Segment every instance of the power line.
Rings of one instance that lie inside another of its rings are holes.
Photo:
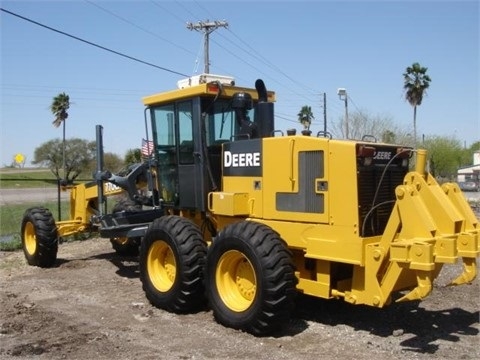
[[[60,34],[69,37],[87,44],[117,55],[149,66],[165,71],[175,74],[183,76],[188,77],[188,75],[163,67],[153,64],[131,56],[125,54],[108,48],[78,37],[62,31],[40,23],[31,19],[25,17],[7,10],[1,7],[0,10],[11,15],[39,26]]]
[[[167,8],[159,4],[159,2],[151,0],[150,1],[151,3],[160,8],[171,15],[175,18],[180,22],[183,24],[187,22],[185,21],[174,13]]]
[[[142,93],[144,90],[136,89],[115,89],[109,88],[87,87],[75,87],[69,86],[69,88],[78,92],[82,92],[104,94],[118,96],[130,96],[133,94]],[[60,87],[64,87],[64,85],[60,86],[47,85],[15,84],[8,83],[4,83],[0,85],[1,89],[11,90],[32,91],[36,91],[55,90]]]
[[[257,61],[278,73],[308,93],[315,98],[314,100],[300,93],[295,91],[290,87],[276,78],[271,77],[243,58],[238,56],[238,54],[221,45],[220,43],[213,39],[210,41],[237,59],[277,84],[287,89],[297,96],[304,99],[309,102],[317,102],[316,97],[320,95],[323,91],[317,91],[303,84],[283,71],[277,66],[263,56],[248,43],[235,33],[228,27],[226,32],[231,34],[237,41],[236,42],[230,39],[222,33],[218,33],[219,36]],[[160,5],[156,1],[151,0],[151,2],[170,14],[180,22],[184,23],[183,19],[171,11]],[[198,1],[193,1],[199,8],[209,16],[213,17],[212,13],[202,4]],[[196,18],[195,14],[187,7],[179,1],[175,2],[182,7],[185,12]],[[217,68],[224,71],[221,67],[214,65]],[[246,47],[242,47],[239,43],[243,44]]]
[[[127,19],[111,11],[100,5],[89,0],[83,0],[86,2],[93,6],[94,6],[108,14],[140,30],[161,40],[166,42],[171,45],[180,49],[190,54],[194,54],[193,52],[179,45],[178,44],[158,35],[158,34],[146,29]]]
[[[163,67],[142,60],[108,48],[51,27],[4,9],[0,8],[4,12],[29,22],[60,34],[112,53],[155,68],[182,76],[188,77],[188,75]],[[246,50],[234,42],[221,35],[226,40],[252,57],[280,74],[305,90],[313,91],[291,77],[261,55],[247,43],[238,36],[229,30],[230,33],[239,41],[247,46],[251,51]],[[270,77],[248,62],[237,54],[229,50],[213,40],[212,41],[218,46],[257,71],[263,74],[275,82],[288,89],[294,94],[307,101],[315,103],[317,101],[311,99],[307,96],[297,93],[290,87],[277,80]],[[88,0],[84,1],[119,19],[143,31],[164,41],[170,42],[151,32],[127,19],[116,14],[103,7],[93,3]],[[164,9],[158,2],[151,1],[152,4]],[[192,54],[194,53],[184,48],[181,49]],[[178,0],[177,4],[184,7]],[[180,17],[176,16],[177,20],[181,21]],[[318,96],[319,94],[312,94],[312,96]],[[208,11],[202,6],[203,11]],[[335,106],[336,103],[329,102]],[[195,3],[199,6],[199,3]]]
[[[315,92],[314,90],[309,88],[303,84],[302,84],[287,74],[274,64],[263,56],[257,51],[250,46],[247,42],[242,39],[232,31],[228,29],[229,32],[243,44],[252,51],[247,51],[238,46],[242,50],[246,53],[255,58],[264,64],[272,68],[279,73],[289,80],[293,83],[310,92]]]
[[[361,111],[353,100],[350,95],[347,95],[349,100],[350,100],[350,101],[354,106],[359,113],[361,113]]]
[[[214,17],[208,9],[207,9],[198,1],[193,0],[194,3],[206,13],[211,17],[213,18]]]
[[[239,57],[237,54],[221,45],[221,44],[214,40],[212,42],[225,51],[231,55],[238,61],[242,62],[267,78],[273,82],[289,90],[290,92],[299,97],[307,100],[313,103],[312,99],[309,99],[303,94],[298,93],[290,87],[284,83],[270,76],[266,73],[258,68],[254,65],[247,61],[243,57]],[[229,42],[233,44],[240,49],[255,58],[251,53],[243,49],[237,45],[232,42],[231,40],[221,36]],[[252,48],[252,52],[256,52],[253,50]]]
[[[189,7],[185,6],[181,1],[176,0],[175,3],[181,7],[182,7],[184,12],[188,13],[192,18],[196,18],[196,15],[190,11]],[[198,17],[197,20],[199,20]]]
[[[174,18],[180,23],[183,25],[190,23],[188,21],[183,19],[169,9],[162,5],[157,1],[150,0],[151,3],[169,14]],[[186,7],[181,2],[177,1],[176,0],[177,5],[181,6],[182,7],[184,11],[183,12],[190,14],[192,18],[194,18],[199,21],[195,14],[194,14]],[[199,54],[201,53],[202,41],[200,41],[200,46],[199,50],[195,56],[195,64],[194,68],[193,73],[196,73],[198,68],[198,60],[200,56]],[[196,4],[200,7],[205,11],[208,12],[208,11],[197,3]],[[223,69],[219,67],[226,75],[228,71]]]
[[[186,24],[189,30],[194,30],[203,32],[204,40],[204,71],[207,75],[209,72],[209,65],[210,67],[209,58],[209,36],[212,32],[221,27],[227,28],[229,24],[225,21],[207,21],[206,22],[200,21],[194,24],[190,22]]]
[[[287,89],[292,93],[300,98],[302,98],[309,102],[314,103],[318,100],[316,98],[322,92],[320,91],[316,92],[312,89],[299,82],[284,72],[277,66],[271,62],[235,33],[227,26],[227,33],[229,33],[237,40],[235,41],[229,38],[219,31],[218,35],[230,44],[239,49],[252,58],[285,77],[293,83],[309,93],[307,95],[297,92],[283,82],[280,81],[276,78],[268,75],[257,67],[242,57],[239,57],[237,53],[227,48],[214,39],[211,39],[211,42],[232,56],[237,60],[245,64],[275,83]],[[179,16],[158,3],[158,2],[151,0],[151,2],[168,13],[182,24],[186,22]],[[193,1],[197,6],[209,16],[213,16],[212,14],[204,5],[197,1]],[[188,8],[180,2],[176,1],[177,4],[182,7],[185,12],[196,18],[195,14]],[[214,67],[215,67],[229,74],[230,70],[225,70],[215,64]],[[239,43],[244,44],[246,48],[241,46]],[[312,100],[311,96],[315,97]]]

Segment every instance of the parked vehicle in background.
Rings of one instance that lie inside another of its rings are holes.
[[[473,181],[468,181],[466,182],[461,182],[460,181],[459,186],[462,191],[480,191],[480,186],[476,183]]]

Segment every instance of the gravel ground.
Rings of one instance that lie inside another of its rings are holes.
[[[9,204],[34,203],[40,203],[52,201],[56,201],[58,197],[58,192],[57,188],[47,187],[45,188],[30,188],[18,189],[14,188],[10,189],[0,189],[0,206]],[[61,191],[60,194],[62,200],[68,200],[70,195],[70,191]]]
[[[283,331],[270,337],[257,337],[221,326],[214,321],[211,311],[207,309],[194,314],[177,315],[152,307],[145,298],[138,276],[138,262],[134,259],[121,258],[114,253],[108,240],[95,238],[84,241],[61,244],[57,264],[54,268],[43,269],[26,265],[22,252],[0,253],[0,359],[258,359],[352,359],[360,360],[383,359],[480,359],[479,314],[480,285],[478,278],[471,284],[455,287],[446,287],[447,283],[461,271],[460,264],[445,267],[436,282],[432,294],[422,302],[398,303],[382,309],[351,305],[341,301],[320,299],[299,295],[292,318]]]

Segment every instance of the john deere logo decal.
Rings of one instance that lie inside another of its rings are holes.
[[[240,140],[224,144],[223,161],[223,176],[262,176],[262,169],[261,156],[262,144],[261,139],[255,139],[253,140]]]

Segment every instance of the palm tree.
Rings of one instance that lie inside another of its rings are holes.
[[[301,109],[299,113],[297,114],[299,122],[304,126],[304,130],[305,130],[309,131],[310,125],[314,117],[312,110],[310,106],[304,105]]]
[[[417,106],[421,105],[423,97],[426,93],[426,89],[428,89],[431,81],[431,79],[426,73],[428,68],[421,66],[418,62],[414,62],[411,66],[407,67],[405,73],[403,74],[404,80],[404,85],[405,95],[406,99],[414,109],[413,121],[414,133],[414,148],[416,148],[417,135],[416,120]]]
[[[63,140],[62,147],[63,155],[62,153],[63,159],[63,175],[65,178],[65,123],[68,116],[68,112],[66,111],[70,108],[70,103],[69,96],[63,92],[54,97],[50,108],[55,118],[53,122],[52,121],[53,126],[57,128],[63,123]]]

